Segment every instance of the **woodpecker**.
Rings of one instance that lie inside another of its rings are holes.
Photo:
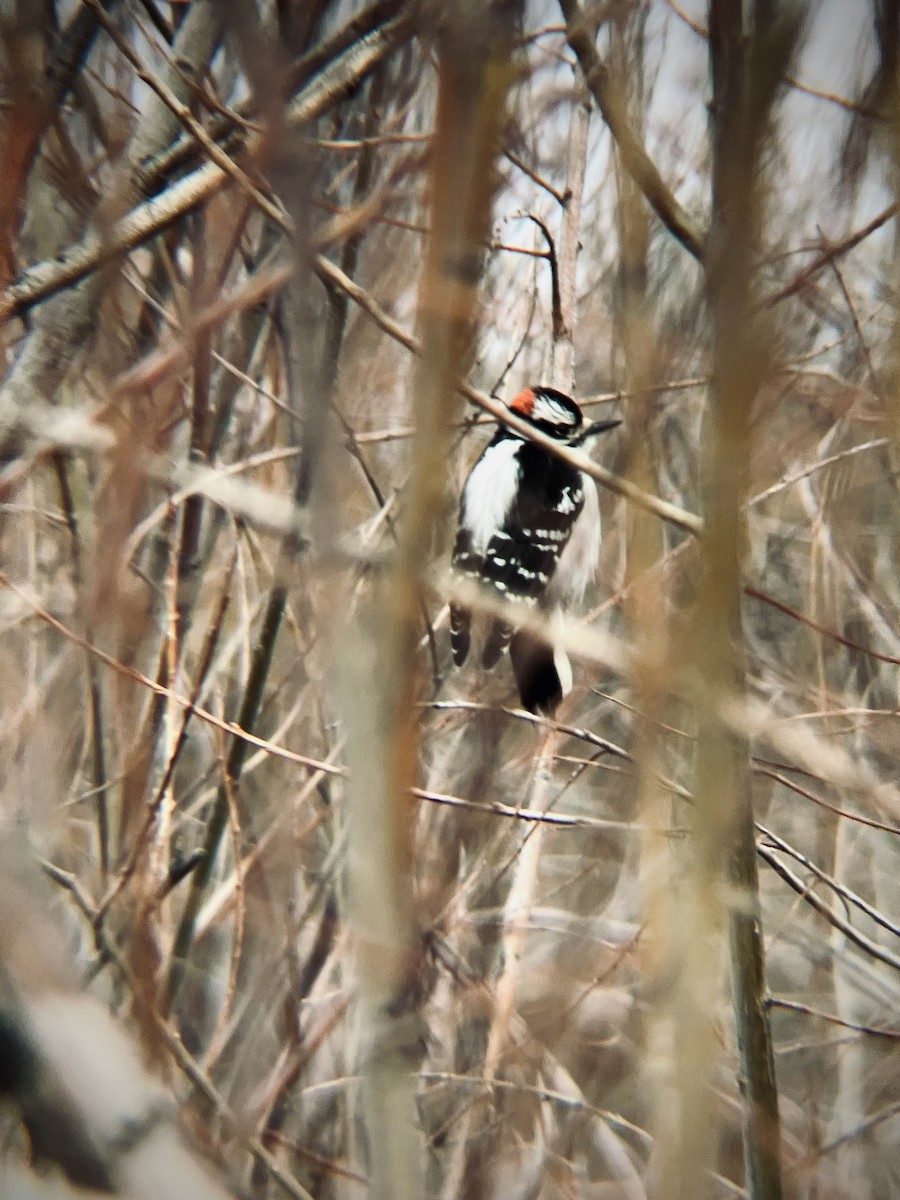
[[[502,598],[551,611],[581,600],[595,571],[600,550],[600,512],[595,480],[505,425],[500,427],[471,470],[462,491],[452,564],[458,572],[496,591]],[[564,653],[542,637],[493,618],[483,640],[481,664],[490,669],[508,646],[522,705],[530,711],[551,715],[572,685],[571,669]],[[615,418],[585,425],[581,409],[572,399],[554,388],[540,386],[523,389],[508,405],[510,411],[564,445],[580,446],[589,438],[621,424]],[[451,649],[456,666],[463,665],[471,646],[472,615],[469,609],[454,602],[450,608]]]

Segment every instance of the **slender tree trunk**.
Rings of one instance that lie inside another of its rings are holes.
[[[709,408],[705,489],[706,530],[701,552],[703,571],[697,610],[697,658],[704,677],[700,688],[696,800],[698,855],[702,870],[712,883],[725,848],[729,954],[741,1093],[744,1100],[744,1152],[749,1200],[778,1200],[782,1194],[778,1097],[768,1016],[748,744],[742,730],[745,671],[741,606],[742,565],[746,543],[745,504],[751,405],[765,375],[765,331],[754,319],[751,305],[762,220],[760,149],[769,123],[772,103],[796,40],[797,24],[778,16],[769,0],[711,0],[709,11],[710,53],[713,99],[713,216],[708,245],[708,292],[712,330],[714,390]]]
[[[513,79],[509,56],[514,12],[502,17],[470,0],[444,15],[438,29],[438,100],[430,182],[430,229],[419,288],[420,360],[411,377],[416,428],[395,557],[376,587],[374,600],[354,641],[355,662],[345,655],[345,711],[357,728],[350,730],[349,888],[360,986],[360,1023],[366,1048],[364,1110],[369,1156],[369,1194],[375,1200],[417,1200],[423,1193],[424,1152],[416,1111],[416,1083],[425,1039],[420,1017],[422,938],[413,890],[414,803],[409,794],[419,775],[419,743],[415,716],[419,674],[420,593],[423,566],[429,559],[443,505],[446,463],[457,400],[455,382],[464,370],[475,326],[477,290],[495,185],[494,162],[506,106],[506,92]]]

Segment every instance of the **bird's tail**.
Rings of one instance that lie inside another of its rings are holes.
[[[526,630],[519,630],[513,635],[510,645],[510,656],[523,707],[532,712],[552,716],[562,699],[572,688],[572,671],[568,658],[563,650],[545,639]]]

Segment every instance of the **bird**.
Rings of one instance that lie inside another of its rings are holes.
[[[594,479],[508,426],[500,426],[471,469],[461,492],[452,566],[460,576],[477,581],[501,598],[551,612],[580,601],[595,572],[599,556],[601,527],[598,496]],[[481,646],[481,666],[490,670],[508,647],[522,706],[532,713],[552,716],[572,682],[571,668],[563,650],[545,637],[500,618],[491,618]],[[586,424],[580,406],[565,393],[548,386],[531,386],[521,391],[506,405],[512,413],[564,446],[581,447],[589,438],[622,424],[617,418]],[[456,600],[450,604],[450,642],[454,664],[461,668],[469,655],[472,639],[472,610]]]

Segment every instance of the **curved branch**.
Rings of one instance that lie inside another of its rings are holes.
[[[600,59],[577,0],[560,0],[560,7],[566,20],[568,44],[577,57],[587,85],[621,153],[623,165],[664,225],[695,259],[702,263],[705,255],[705,234],[674,196],[646,151],[632,126],[623,103],[612,82],[608,69]]]

